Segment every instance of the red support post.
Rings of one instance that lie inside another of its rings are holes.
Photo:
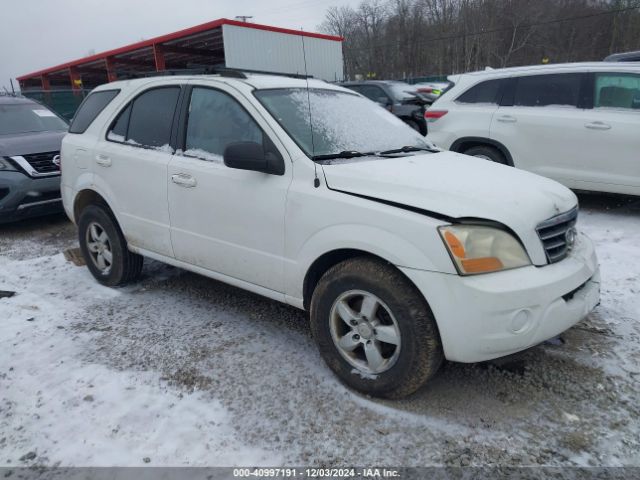
[[[82,89],[82,81],[81,76],[76,67],[69,67],[69,75],[72,88],[72,90],[77,91],[83,90]]]
[[[49,76],[45,74],[41,75],[41,81],[42,89],[46,91],[48,91],[51,89],[50,84]]]
[[[155,62],[156,71],[162,71],[166,70],[166,66],[164,54],[164,51],[161,44],[154,44],[153,47]]]
[[[107,80],[108,82],[112,82],[117,80],[117,72],[116,74],[115,66],[114,57],[106,57],[105,60],[105,64],[107,75]]]

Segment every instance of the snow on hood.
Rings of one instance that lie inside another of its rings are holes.
[[[577,206],[577,198],[569,189],[554,181],[528,172],[472,157],[451,152],[432,153],[396,158],[368,158],[322,166],[329,188],[406,205],[453,218],[476,218],[495,221],[507,226],[517,233],[527,248],[535,242],[536,257],[544,256],[534,227],[540,222]],[[543,257],[538,260],[533,263],[544,263]]]

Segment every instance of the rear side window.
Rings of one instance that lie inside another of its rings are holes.
[[[95,119],[104,109],[118,94],[120,90],[102,90],[104,91],[93,92],[82,102],[72,121],[69,131],[71,133],[76,133],[80,134],[85,132],[86,130]]]
[[[471,104],[497,104],[499,100],[498,96],[500,92],[500,88],[506,80],[504,79],[495,79],[482,82],[476,85],[458,97],[456,101],[460,103]]]
[[[582,74],[578,73],[573,74],[553,74],[518,77],[514,98],[514,106],[534,107],[555,106],[568,106],[577,107],[580,95],[580,91]]]
[[[180,86],[170,86],[151,89],[139,95],[120,113],[112,125],[107,135],[108,140],[128,143],[134,145],[154,148],[168,146],[170,142],[173,119],[180,91]]]
[[[640,111],[640,75],[623,73],[597,73],[595,77],[594,108],[601,108],[632,109]]]

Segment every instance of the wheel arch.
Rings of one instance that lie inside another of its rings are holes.
[[[103,196],[95,190],[87,188],[80,191],[76,194],[73,205],[73,210],[74,222],[77,223],[82,212],[88,205],[99,205],[105,208],[115,219],[116,217],[114,211]]]
[[[507,165],[514,167],[513,157],[505,145],[495,140],[484,137],[463,137],[454,141],[450,148],[450,151],[461,153],[470,148],[477,146],[490,146],[499,150],[504,156],[507,161]]]
[[[376,254],[364,250],[353,248],[343,248],[329,251],[318,257],[308,268],[303,281],[303,308],[308,311],[311,301],[311,299],[319,281],[326,272],[334,266],[346,260],[359,257],[364,257],[378,260],[386,263],[396,270],[412,284],[428,304],[428,300],[422,294],[415,283],[390,261]]]

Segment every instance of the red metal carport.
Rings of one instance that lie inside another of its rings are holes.
[[[17,78],[23,91],[36,90],[59,90],[71,88],[78,91],[90,89],[128,74],[188,68],[200,66],[225,66],[225,55],[222,25],[230,25],[247,28],[342,42],[343,38],[333,36],[275,27],[226,19],[219,19],[207,23],[119,48],[24,75]]]

